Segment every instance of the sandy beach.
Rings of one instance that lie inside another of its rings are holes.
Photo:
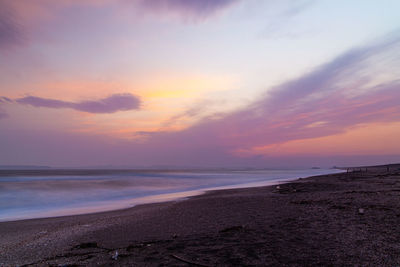
[[[346,173],[312,177],[276,186],[213,191],[187,200],[137,206],[129,209],[93,214],[0,223],[0,266],[197,266],[341,266],[345,265],[376,266],[398,266],[400,262],[400,170],[396,167],[390,169],[378,168]]]

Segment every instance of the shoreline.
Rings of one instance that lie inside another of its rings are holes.
[[[259,187],[266,187],[278,185],[295,181],[299,179],[299,178],[289,178],[276,181],[272,181],[254,182],[242,184],[231,185],[214,187],[210,188],[194,190],[185,191],[172,193],[168,193],[156,195],[152,195],[140,198],[133,199],[135,200],[140,200],[155,197],[159,198],[159,200],[148,200],[149,202],[145,201],[137,204],[128,205],[125,207],[115,209],[111,208],[103,210],[102,211],[100,207],[98,211],[66,214],[64,216],[64,212],[60,212],[60,215],[26,218],[5,220],[0,219],[0,223],[26,221],[39,219],[61,218],[66,217],[91,215],[122,211],[123,210],[131,209],[142,205],[161,204],[171,202],[175,202],[184,201],[189,199],[193,197],[204,195],[209,193],[227,190],[252,188]],[[300,178],[301,179],[306,179],[318,176],[309,176],[311,177]],[[132,199],[128,199],[127,202],[132,202]],[[265,185],[258,185],[263,184]],[[176,196],[181,195],[183,196]]]
[[[43,219],[48,218],[91,214],[115,211],[132,208],[138,205],[147,204],[160,203],[172,201],[181,201],[191,197],[204,194],[210,191],[245,188],[259,187],[276,185],[289,182],[298,179],[298,175],[288,178],[278,178],[269,180],[265,180],[218,186],[195,189],[190,190],[150,195],[140,197],[125,199],[110,201],[99,201],[91,203],[83,203],[80,205],[67,207],[57,210],[38,211],[33,215],[15,215],[4,218],[0,218],[0,222],[8,222],[35,219]],[[80,170],[73,170],[73,173],[82,174]],[[64,170],[60,170],[59,175],[65,175]],[[111,174],[116,171],[117,173],[121,170],[109,170]],[[340,173],[336,169],[335,172],[327,174]],[[122,170],[129,173],[132,170]],[[11,171],[11,173],[20,173],[17,171]],[[86,173],[86,175],[91,175],[94,173]],[[31,173],[32,171],[28,170],[27,173]],[[39,175],[40,170],[35,176]],[[312,177],[313,176],[309,176],[305,178]],[[2,174],[0,171],[0,177]]]
[[[400,205],[397,200],[400,195],[400,173],[371,172],[362,174],[355,172],[308,177],[275,186],[218,190],[191,197],[187,200],[138,205],[127,209],[90,214],[4,222],[0,222],[0,266],[20,265],[33,266],[74,264],[78,266],[107,265],[136,265],[156,266],[160,264],[186,266],[181,259],[207,266],[256,265],[355,265],[395,265],[400,263],[400,249],[397,243],[400,237]],[[119,254],[116,261],[112,257],[117,250]]]

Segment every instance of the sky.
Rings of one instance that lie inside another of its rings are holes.
[[[254,168],[369,165],[400,162],[400,15],[400,0],[336,0],[68,0],[0,0],[0,165],[43,165],[61,167],[105,166],[118,167],[250,167]]]

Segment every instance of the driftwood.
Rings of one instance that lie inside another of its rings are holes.
[[[193,262],[180,257],[176,255],[172,254],[171,257],[175,259],[183,262],[189,264],[197,266],[207,267],[211,267],[211,266],[198,263]]]

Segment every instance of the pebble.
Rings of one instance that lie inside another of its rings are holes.
[[[117,260],[118,258],[118,251],[116,251],[114,255],[113,254],[112,259]]]

